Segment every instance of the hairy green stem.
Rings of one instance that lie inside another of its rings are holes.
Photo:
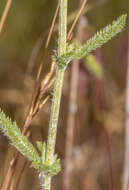
[[[63,67],[60,68],[59,64],[58,66],[57,64],[56,77],[54,88],[54,92],[53,96],[51,112],[49,126],[48,139],[47,143],[46,158],[46,162],[48,165],[52,165],[54,157],[54,153],[56,140],[56,136],[58,120],[60,104],[62,90],[64,74],[65,68]],[[58,55],[59,57],[65,54],[66,52],[66,45],[67,27],[67,0],[60,0],[60,14],[59,33],[59,38]],[[45,189],[43,190],[50,190],[51,186],[51,176],[45,176],[43,188]]]

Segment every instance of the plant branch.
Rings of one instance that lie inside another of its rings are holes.
[[[122,15],[115,21],[113,21],[112,25],[110,25],[106,26],[103,30],[101,30],[98,32],[91,38],[82,46],[80,47],[76,47],[75,44],[70,44],[72,45],[68,46],[68,50],[67,53],[60,57],[56,56],[56,55],[53,57],[55,61],[57,61],[59,62],[61,67],[66,64],[67,64],[71,61],[80,59],[86,56],[92,51],[96,49],[101,47],[104,44],[110,40],[120,32],[124,28],[126,21],[126,19],[127,15]]]
[[[51,166],[53,164],[54,158],[54,154],[56,138],[57,127],[59,112],[61,96],[62,90],[63,82],[65,67],[60,68],[57,64],[56,75],[56,76],[54,88],[54,93],[52,103],[51,113],[50,117],[49,128],[47,145],[46,156],[46,163]],[[66,45],[67,27],[67,0],[60,0],[60,14],[59,33],[59,40],[58,55],[61,56],[66,53]],[[50,190],[51,184],[51,179],[52,177],[48,175],[45,175],[44,183],[43,186],[44,190]]]

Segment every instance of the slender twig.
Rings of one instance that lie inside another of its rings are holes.
[[[27,70],[26,74],[27,72],[27,74],[31,72],[34,65],[35,60],[39,51],[40,46],[41,48],[42,41],[41,36],[36,43],[36,44],[33,49],[32,54],[30,58]],[[59,3],[58,1],[55,13],[50,27],[46,42],[45,43],[45,48],[43,56],[44,59],[46,54],[46,49],[48,48],[52,35],[54,28],[56,20],[59,10]],[[40,77],[43,65],[42,63],[41,63],[38,70],[37,74],[37,78],[36,81],[39,80],[39,76]]]
[[[69,32],[67,37],[69,38],[67,39],[71,39],[72,33],[73,30],[80,16],[81,15],[84,8],[87,2],[87,0],[83,0],[83,2],[77,15],[75,19]]]
[[[59,8],[59,1],[57,5],[57,6],[54,17],[53,16],[53,20],[50,28],[49,34],[45,45],[45,48],[47,48],[50,41],[51,37],[55,24],[56,19],[58,14]]]
[[[46,55],[45,57],[46,54],[46,51],[50,42],[50,38],[51,39],[55,24],[56,20],[59,10],[59,2],[58,2],[55,13],[53,18],[52,23],[50,27],[50,28],[47,39],[45,44],[45,48],[44,55],[43,55],[45,59]],[[43,64],[41,63],[39,68],[38,71],[37,75],[37,79],[38,81],[40,74],[41,76],[41,72],[42,70]],[[51,64],[51,68],[52,66],[54,64]],[[52,63],[54,63],[53,61]]]
[[[11,5],[12,0],[7,0],[4,11],[2,17],[0,21],[0,33],[2,31],[4,23],[8,13],[9,9]]]
[[[125,137],[125,157],[124,162],[123,177],[122,186],[122,190],[127,190],[128,187],[129,189],[129,48],[128,51],[128,59],[127,72],[126,87],[126,122]]]

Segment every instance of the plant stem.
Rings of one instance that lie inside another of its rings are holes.
[[[50,119],[49,128],[47,145],[46,156],[46,160],[47,164],[52,165],[54,156],[55,144],[56,140],[56,136],[58,120],[60,104],[61,97],[62,91],[63,81],[65,68],[64,67],[62,68],[57,65],[56,74],[56,78],[54,88],[54,92],[53,96],[51,112]],[[67,0],[60,0],[60,14],[59,33],[59,40],[58,55],[59,57],[66,53],[66,45],[67,27]],[[51,186],[51,176],[45,176],[44,182],[43,186],[44,190],[50,190]]]
[[[4,23],[5,23],[5,20],[9,11],[12,1],[13,0],[7,0],[4,10],[3,14],[0,21],[0,33],[2,31]]]
[[[63,83],[64,69],[57,68],[56,77],[55,85],[54,89],[54,93],[53,97],[51,113],[49,128],[48,140],[47,145],[47,157],[46,159],[49,164],[51,164],[53,162],[53,158],[55,146],[56,136],[57,126],[58,118],[60,103],[62,87]]]

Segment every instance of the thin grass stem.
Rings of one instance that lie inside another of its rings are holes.
[[[4,26],[5,20],[6,18],[12,2],[12,0],[7,0],[3,14],[0,21],[0,34],[3,28],[3,24]]]

